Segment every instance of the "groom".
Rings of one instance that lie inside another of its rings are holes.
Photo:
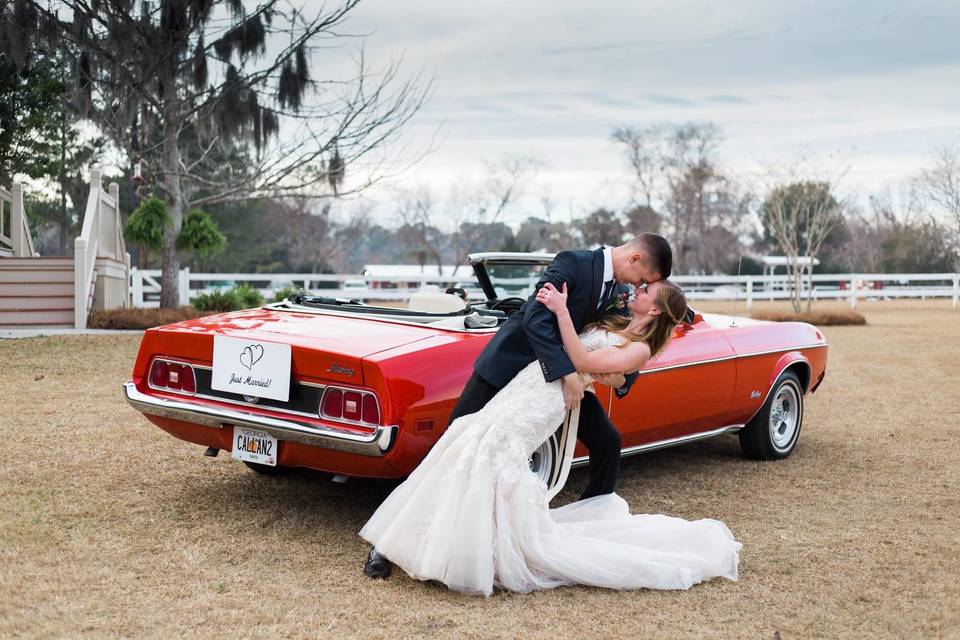
[[[536,358],[547,382],[561,379],[565,404],[568,411],[580,405],[578,438],[590,451],[590,479],[580,499],[614,492],[618,478],[621,448],[620,435],[593,394],[584,394],[584,385],[563,347],[555,315],[535,299],[537,290],[549,281],[559,289],[565,282],[569,290],[567,305],[578,334],[587,325],[601,318],[624,289],[619,283],[641,285],[669,277],[672,267],[672,251],[667,240],[656,234],[644,233],[617,247],[560,252],[549,265],[526,303],[504,323],[477,358],[474,369],[450,417],[450,423],[461,416],[477,412],[522,369]],[[391,564],[373,548],[364,566],[364,573],[371,577],[389,577]],[[637,375],[593,374],[597,381],[615,388],[618,397],[624,397]]]

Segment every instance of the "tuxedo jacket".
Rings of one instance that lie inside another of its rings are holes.
[[[549,281],[560,291],[564,282],[568,288],[567,309],[578,334],[587,325],[599,319],[619,293],[627,289],[616,283],[605,292],[603,301],[597,306],[603,283],[604,256],[602,248],[597,250],[564,251],[557,254],[542,275],[530,297],[500,328],[478,357],[473,368],[479,376],[497,388],[502,388],[522,369],[534,360],[538,360],[546,382],[551,382],[576,370],[564,349],[555,315],[536,299],[536,291]],[[618,397],[625,395],[636,379],[638,374],[629,374],[623,387],[616,390]]]

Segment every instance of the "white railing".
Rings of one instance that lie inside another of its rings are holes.
[[[442,289],[455,284],[465,288],[470,296],[482,299],[483,295],[476,280],[465,271],[462,277],[452,280],[448,276],[440,277],[436,275],[400,276],[378,276],[374,278],[353,274],[277,273],[194,273],[184,267],[178,274],[178,300],[181,305],[187,305],[195,296],[229,288],[242,283],[248,284],[261,293],[267,301],[271,300],[277,291],[290,286],[303,290],[312,295],[343,297],[364,300],[407,300],[414,293],[425,287],[435,286]],[[161,269],[144,270],[132,267],[130,291],[133,307],[159,307]]]
[[[75,310],[75,327],[79,329],[86,328],[88,314],[93,303],[96,274],[97,258],[107,258],[123,264],[126,270],[125,278],[129,272],[129,256],[126,251],[119,208],[119,186],[115,183],[109,184],[109,193],[104,191],[102,183],[102,170],[96,166],[91,169],[90,190],[84,215],[81,235],[74,240],[75,260],[74,264]]]
[[[24,208],[23,193],[23,184],[15,183],[10,191],[0,187],[0,255],[12,257],[37,257]]]
[[[482,298],[483,294],[475,280],[465,274],[455,280],[428,274],[417,276],[368,276],[352,274],[255,273],[193,273],[183,268],[178,277],[179,304],[186,305],[197,295],[245,283],[256,289],[269,301],[284,284],[292,284],[314,295],[347,297],[364,300],[406,300],[415,292],[426,286],[446,287],[455,285],[464,287],[472,298]],[[812,290],[804,277],[802,296],[805,300],[808,292],[814,300],[846,299],[854,308],[861,300],[904,298],[951,298],[955,309],[960,303],[960,273],[918,274],[875,274],[819,274],[812,277]],[[788,300],[791,296],[792,279],[785,275],[763,276],[720,276],[676,276],[671,280],[684,287],[690,300],[742,300],[748,310],[756,300]],[[160,270],[140,270],[133,268],[131,272],[131,294],[134,307],[155,307],[159,305]],[[497,279],[497,285],[507,286],[508,295],[526,296],[535,279],[516,278],[509,280]]]
[[[854,309],[861,300],[870,300],[904,298],[950,298],[955,309],[960,301],[960,273],[898,274],[874,273],[856,274],[817,274],[810,277],[804,276],[801,283],[800,298],[805,301],[810,296],[814,301],[845,299]],[[756,300],[789,300],[792,296],[794,284],[792,278],[786,275],[760,276],[723,276],[678,276],[671,279],[683,286],[689,299],[743,300],[748,310]]]

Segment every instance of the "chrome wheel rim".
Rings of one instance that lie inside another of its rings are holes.
[[[784,451],[789,449],[796,437],[800,422],[801,410],[800,397],[796,387],[788,382],[779,387],[771,405],[769,420],[769,431],[772,445],[779,451]]]
[[[544,483],[549,485],[550,479],[550,475],[553,465],[553,457],[554,453],[551,444],[551,438],[544,442],[533,452],[528,460],[530,470],[541,479]]]

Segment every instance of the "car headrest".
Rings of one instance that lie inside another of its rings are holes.
[[[461,311],[467,307],[466,303],[460,296],[445,293],[425,291],[418,291],[411,295],[408,305],[408,310],[430,313],[449,313]]]

